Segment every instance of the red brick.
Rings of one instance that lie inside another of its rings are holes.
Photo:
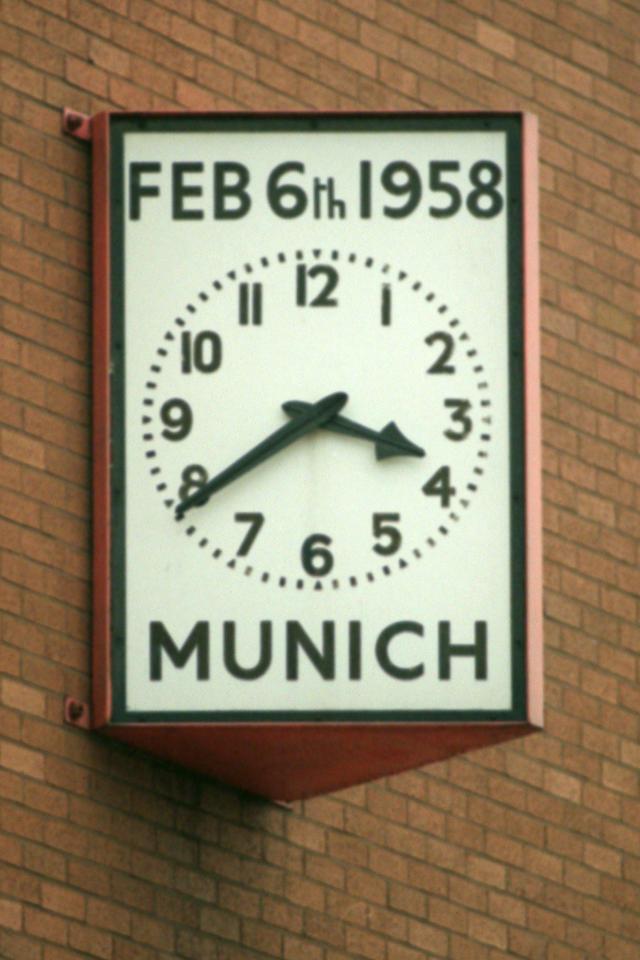
[[[502,865],[481,857],[474,856],[470,856],[468,860],[467,869],[467,876],[472,879],[477,881],[500,889],[504,889],[506,885],[506,870]]]
[[[633,770],[611,762],[606,760],[603,765],[602,777],[603,785],[617,792],[624,793],[633,796],[637,795],[640,779],[639,774]]]
[[[445,957],[447,950],[449,938],[446,932],[434,926],[412,920],[409,924],[408,940],[411,945],[424,951],[433,952],[437,955],[441,954]]]
[[[124,76],[129,76],[131,68],[131,59],[129,55],[117,47],[111,44],[96,38],[91,38],[89,45],[89,56],[92,63],[97,67],[105,70],[110,73],[115,73]]]
[[[108,900],[104,900],[93,897],[88,897],[86,907],[86,920],[89,925],[108,930],[126,936],[130,935],[131,925],[131,916],[130,911],[114,904]]]
[[[42,753],[7,741],[0,744],[0,765],[6,769],[38,779],[44,779],[44,758]]]
[[[282,948],[282,933],[258,922],[248,920],[243,924],[242,935],[242,943],[253,950],[259,951],[276,956],[280,955]]]
[[[2,897],[0,899],[0,927],[18,931],[22,929],[23,915],[23,908],[22,903]]]
[[[435,897],[430,899],[428,915],[428,919],[436,926],[460,933],[466,933],[468,928],[468,916],[466,911],[457,905],[453,905],[446,901]]]
[[[2,265],[8,270],[30,279],[38,281],[42,279],[43,275],[43,264],[41,256],[26,249],[18,245],[5,242],[2,247],[1,258]]]
[[[42,99],[44,95],[44,78],[39,72],[24,64],[15,61],[9,58],[5,58],[5,68],[3,72],[3,81],[9,86],[36,99]]]
[[[61,917],[54,916],[44,911],[27,906],[24,915],[24,928],[27,933],[42,940],[62,944],[67,943],[67,921]]]
[[[66,64],[65,79],[73,86],[77,86],[100,96],[105,97],[107,92],[108,76],[105,71],[98,69],[72,57],[67,57]]]
[[[346,949],[349,953],[368,958],[368,960],[384,960],[386,947],[385,940],[381,937],[358,928],[349,927],[346,931]]]
[[[350,868],[347,873],[346,889],[348,893],[368,901],[382,905],[386,902],[386,889],[387,885],[385,880],[371,873],[354,868]]]
[[[110,29],[110,18],[108,12],[100,10],[93,4],[88,3],[87,0],[69,0],[69,6],[68,15],[69,19],[86,29],[90,34],[94,33],[99,35],[108,36]]]
[[[131,936],[137,942],[149,945],[157,950],[167,950],[173,952],[175,934],[171,924],[137,913],[132,913]]]
[[[63,886],[47,883],[42,885],[41,904],[47,911],[83,921],[85,914],[85,899],[83,895],[68,889]]]
[[[269,0],[257,0],[255,16],[258,22],[262,23],[271,30],[289,37],[293,37],[296,35],[297,23],[297,18]]]
[[[83,956],[97,957],[101,960],[111,960],[113,953],[113,937],[108,933],[91,928],[81,924],[70,922],[69,927],[69,945]]]
[[[338,48],[337,55],[339,62],[353,70],[369,77],[376,77],[377,71],[377,57],[371,52],[364,49],[349,41],[343,39],[338,41]]]
[[[477,26],[477,40],[484,47],[500,55],[509,59],[515,59],[516,42],[512,35],[483,21],[478,21]]]
[[[20,709],[44,717],[46,704],[45,698],[42,692],[24,684],[4,677],[0,683],[0,687],[1,699],[3,703],[16,709]]]
[[[508,941],[508,929],[505,924],[487,917],[483,917],[472,914],[469,919],[469,935],[473,938],[483,943],[505,950],[507,949]]]

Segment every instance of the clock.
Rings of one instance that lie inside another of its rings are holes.
[[[464,535],[466,514],[472,510],[490,460],[493,410],[490,384],[482,356],[482,341],[476,344],[454,302],[438,289],[437,278],[415,276],[387,257],[334,247],[284,250],[275,248],[203,279],[166,327],[148,355],[140,416],[140,437],[160,522],[179,531],[190,541],[192,562],[205,580],[221,568],[265,585],[264,590],[368,590],[381,579],[400,576],[411,567],[437,564],[437,548],[445,539]],[[291,431],[310,404],[337,391],[347,394],[340,412],[267,457],[238,470],[222,486],[214,479],[274,432]]]
[[[538,502],[527,486],[527,374],[536,351],[525,353],[524,196],[524,127],[520,115],[274,116],[123,114],[100,118],[96,132],[96,249],[96,620],[100,637],[94,677],[110,676],[99,710],[104,722],[146,741],[158,729],[208,730],[210,725],[425,724],[521,724],[528,721],[527,638],[528,624],[527,570],[536,569],[527,538],[528,510]]]

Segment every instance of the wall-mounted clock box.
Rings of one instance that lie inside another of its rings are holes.
[[[252,792],[284,799],[335,789],[530,732],[542,724],[535,121],[521,114],[304,115],[100,114],[91,120],[94,174],[95,448],[95,608],[93,724],[105,732]]]

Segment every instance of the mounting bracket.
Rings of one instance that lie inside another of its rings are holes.
[[[87,115],[69,108],[64,107],[62,117],[62,128],[63,132],[78,139],[87,140],[91,140],[91,117]]]
[[[66,723],[85,729],[90,729],[91,725],[91,717],[89,705],[67,695],[64,700],[64,719]]]

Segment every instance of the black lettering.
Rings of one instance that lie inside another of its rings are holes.
[[[244,164],[230,161],[214,163],[214,219],[240,219],[248,212],[251,206],[251,198],[246,189],[249,183],[250,177],[248,169]]]
[[[403,218],[414,212],[420,201],[422,193],[422,187],[420,177],[417,170],[409,163],[405,161],[396,161],[387,165],[381,173],[381,182],[384,189],[393,196],[406,197],[405,203],[400,206],[384,206],[383,211],[385,215],[391,218]]]
[[[414,621],[400,621],[387,626],[380,634],[376,643],[376,656],[380,666],[388,675],[400,680],[409,680],[416,679],[424,674],[424,664],[418,664],[413,667],[400,667],[392,661],[389,655],[389,647],[393,639],[400,634],[408,633],[423,637],[424,630],[421,624]]]
[[[349,623],[349,679],[354,680],[360,680],[362,675],[361,650],[361,623],[358,621],[353,621]]]
[[[486,680],[488,672],[487,665],[487,623],[483,621],[475,621],[475,642],[471,644],[451,644],[451,624],[447,620],[438,623],[439,651],[439,678],[448,681],[451,677],[451,660],[453,656],[464,657],[472,657],[475,661],[475,680]]]
[[[391,325],[391,318],[392,314],[391,305],[391,287],[389,283],[383,283],[382,287],[381,304],[381,323],[383,326],[387,326]]]
[[[323,679],[330,680],[335,679],[335,623],[328,621],[322,623],[322,650],[315,646],[310,637],[297,621],[288,621],[286,625],[286,674],[288,680],[297,680],[299,676],[299,663],[298,652],[301,648]]]
[[[262,283],[255,283],[241,282],[238,287],[239,291],[239,323],[243,326],[255,325],[257,326],[262,324],[262,297],[263,287]]]
[[[143,185],[141,181],[144,174],[157,173],[161,172],[161,164],[158,162],[132,162],[129,166],[129,218],[132,220],[139,220],[141,213],[141,197],[156,197],[160,195],[160,189],[158,185]]]
[[[150,680],[155,681],[162,680],[162,651],[166,653],[174,666],[178,669],[182,669],[196,650],[196,674],[198,680],[209,680],[209,626],[207,622],[203,621],[196,623],[188,637],[182,646],[178,647],[162,622],[154,621],[150,623]]]
[[[371,176],[371,172],[372,166],[371,161],[366,160],[360,162],[360,216],[364,219],[370,219],[372,207]]]
[[[333,307],[338,305],[338,299],[332,296],[339,283],[339,273],[333,266],[322,264],[315,264],[310,268],[305,264],[298,264],[296,272],[296,303],[300,306],[306,306],[308,301],[307,292],[307,278],[315,279],[317,277],[321,278],[322,286],[308,304],[313,307]]]
[[[335,191],[335,182],[333,177],[329,177],[326,181],[322,181],[319,177],[313,177],[313,214],[315,219],[320,219],[323,215],[326,206],[326,214],[330,220],[336,217],[343,219],[346,217],[346,202],[337,197]]]
[[[174,220],[195,220],[204,218],[204,211],[200,209],[185,209],[184,198],[189,197],[202,196],[203,192],[201,185],[185,185],[184,178],[186,174],[195,173],[203,173],[204,163],[172,163],[172,215]]]
[[[243,667],[239,665],[236,656],[236,626],[234,622],[224,622],[223,627],[223,651],[224,663],[227,670],[233,677],[243,680],[255,680],[264,675],[271,665],[272,655],[272,623],[264,620],[260,625],[260,652],[258,662],[252,667]]]
[[[298,162],[286,162],[278,165],[271,172],[267,181],[267,200],[271,209],[277,216],[287,219],[295,218],[301,215],[306,210],[308,199],[303,188],[294,183],[282,183],[283,178],[290,173],[305,173],[305,165]]]

